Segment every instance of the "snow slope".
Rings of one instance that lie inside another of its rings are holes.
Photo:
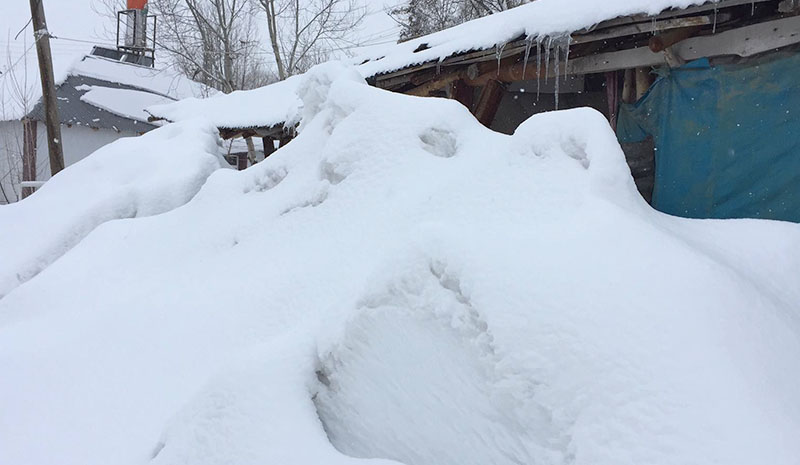
[[[0,207],[0,229],[5,237],[15,239],[0,241],[0,298],[41,271],[78,243],[97,226],[112,219],[142,217],[162,213],[185,203],[197,192],[211,173],[222,166],[218,154],[216,129],[212,127],[189,123],[177,124],[157,133],[145,135],[140,138],[124,138],[103,147],[91,155],[56,175],[32,196],[20,202]]]
[[[370,464],[392,460],[410,465],[501,464],[795,464],[800,452],[800,308],[800,225],[756,220],[683,220],[654,212],[638,195],[614,136],[601,114],[585,109],[537,115],[508,137],[485,129],[457,102],[392,94],[366,86],[356,71],[331,64],[313,69],[299,84],[301,135],[263,162],[245,171],[217,170],[189,203],[162,215],[104,223],[44,271],[0,300],[0,464]],[[161,138],[175,128],[171,124],[150,133]]]

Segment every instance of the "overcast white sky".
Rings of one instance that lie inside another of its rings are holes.
[[[51,41],[56,76],[62,76],[74,61],[90,51],[93,43],[113,43],[113,38],[105,36],[104,32],[109,26],[109,19],[101,17],[92,10],[93,0],[43,0],[49,28],[52,35],[63,39]],[[33,40],[32,28],[28,26],[15,40],[15,35],[23,28],[30,18],[29,0],[0,0],[0,72],[5,74],[0,76],[0,94],[4,88],[7,95],[7,72],[10,65],[15,64],[14,68],[17,74],[23,74],[26,69],[29,75],[28,81],[38,85],[38,78],[35,49],[31,47]],[[402,0],[363,0],[368,11],[363,26],[353,33],[353,42],[374,44],[370,47],[352,49],[356,55],[385,47],[395,41],[399,32],[399,27],[385,12],[386,8],[402,3]],[[0,120],[5,119],[13,112],[9,109],[10,104],[6,95],[5,102],[0,102]],[[92,43],[77,42],[73,40],[87,41]]]

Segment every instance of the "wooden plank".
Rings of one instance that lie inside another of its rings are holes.
[[[498,80],[490,80],[485,85],[475,106],[474,114],[477,120],[487,127],[490,126],[494,119],[504,92],[503,86]]]
[[[456,81],[464,79],[467,74],[465,70],[454,72],[441,75],[435,79],[412,89],[404,93],[409,95],[422,96],[428,96],[431,92],[442,89]]]
[[[717,10],[718,12],[723,9],[745,5],[750,5],[769,2],[773,2],[776,0],[721,0],[716,2],[709,0],[705,4],[681,9],[670,10],[663,12],[656,16],[640,15],[634,15],[607,20],[600,23],[590,30],[597,30],[631,23],[652,21],[654,17],[657,21],[662,19],[673,18],[679,16],[689,15],[707,12]]]

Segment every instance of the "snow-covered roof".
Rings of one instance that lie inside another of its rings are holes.
[[[153,93],[129,89],[124,89],[94,86],[88,86],[89,90],[79,98],[80,100],[100,109],[105,110],[120,116],[143,122],[147,122],[149,115],[143,110],[147,106],[174,102],[172,99]]]
[[[389,47],[379,56],[362,57],[360,71],[365,78],[394,71],[426,62],[442,60],[450,56],[470,51],[491,49],[522,37],[561,36],[592,27],[602,22],[620,17],[643,14],[652,16],[669,9],[679,9],[722,0],[538,0],[515,8],[467,22],[448,29]]]
[[[175,99],[180,99],[204,95],[209,91],[206,87],[185,77],[180,73],[167,69],[152,68],[113,60],[97,56],[87,55],[75,63],[68,72],[66,76],[83,76],[125,85],[137,88],[148,92],[160,94]]]
[[[146,121],[149,115],[143,111],[147,106],[171,102],[181,98],[197,96],[208,91],[205,87],[171,71],[157,69],[126,63],[91,55],[87,55],[73,65],[57,87],[60,118],[63,124],[83,126],[100,129],[107,128],[122,132],[143,133],[156,127]],[[43,108],[40,101],[28,115],[34,119],[43,119]]]
[[[452,28],[389,47],[381,56],[358,58],[358,71],[365,78],[432,61],[442,60],[450,56],[469,51],[490,49],[521,37],[558,36],[569,34],[617,17],[641,14],[656,15],[668,9],[681,8],[707,3],[706,0],[538,0],[516,8],[461,24]],[[300,105],[296,92],[301,77],[293,77],[288,80],[249,91],[243,91],[204,100],[189,99],[171,104],[150,107],[146,110],[157,118],[178,121],[201,115],[210,118],[221,128],[271,127],[287,121],[287,115],[295,115]]]

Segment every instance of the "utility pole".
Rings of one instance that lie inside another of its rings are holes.
[[[49,157],[52,176],[64,169],[64,161],[57,99],[55,86],[51,52],[49,40],[50,36],[47,26],[44,11],[43,0],[30,0],[31,14],[38,59],[43,96],[43,101],[45,113],[45,121],[48,139]]]

